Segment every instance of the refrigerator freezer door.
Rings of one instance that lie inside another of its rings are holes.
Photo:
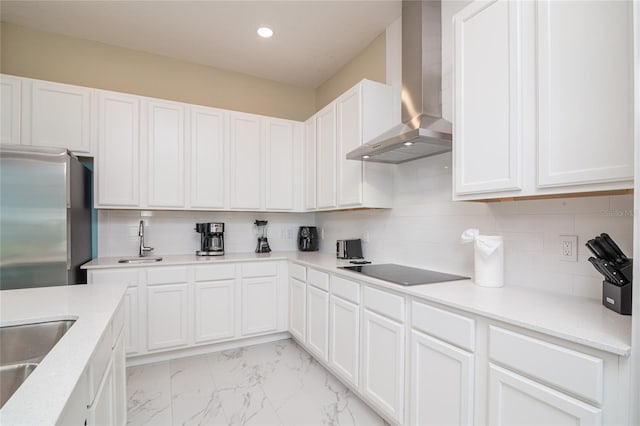
[[[67,165],[68,155],[66,150],[53,149],[31,150],[21,147],[17,148],[3,147],[0,154],[0,289],[34,287],[67,284]]]

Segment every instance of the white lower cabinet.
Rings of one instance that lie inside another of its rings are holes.
[[[496,425],[591,425],[602,424],[602,410],[592,406],[506,369],[490,364],[489,369],[489,424]]]
[[[307,289],[307,338],[306,342],[310,352],[325,362],[328,360],[329,304],[328,292],[308,284]]]
[[[152,350],[172,348],[187,345],[188,341],[187,327],[188,315],[188,284],[184,283],[177,284],[166,284],[152,285],[147,287],[147,349]]]
[[[257,278],[242,278],[242,311],[243,315],[242,334],[247,335],[262,333],[276,330],[277,326],[277,277],[261,277]]]
[[[353,385],[357,387],[359,379],[360,317],[360,307],[356,304],[331,294],[330,301],[330,335],[331,342],[330,346],[329,365],[334,368],[342,377]]]
[[[194,301],[195,307],[194,311],[195,329],[195,334],[194,339],[196,343],[204,343],[233,337],[235,329],[234,325],[235,287],[235,279],[218,281],[198,282],[194,283]]]
[[[125,345],[124,334],[125,330],[122,330],[113,349],[113,370],[114,380],[113,387],[114,393],[113,400],[115,425],[121,426],[126,424],[127,406],[126,379]]]
[[[306,283],[291,277],[289,279],[289,332],[301,342],[305,342],[306,332]]]
[[[363,319],[364,324],[363,333],[363,342],[362,391],[379,409],[399,424],[403,424],[404,400],[404,370],[405,348],[405,328],[404,324],[399,323],[369,310],[365,308]]]
[[[114,377],[113,370],[114,366],[112,361],[110,361],[102,381],[99,387],[93,403],[89,406],[87,422],[87,425],[92,426],[109,426],[115,424]]]
[[[410,425],[467,425],[473,423],[473,406],[474,358],[473,354],[434,338],[418,331],[412,330],[410,339],[411,355],[410,378],[411,382],[410,395]]]

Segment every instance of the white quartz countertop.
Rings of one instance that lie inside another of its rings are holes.
[[[269,254],[241,253],[227,254],[221,257],[202,258],[194,255],[164,256],[161,262],[138,264],[118,264],[118,258],[98,258],[84,265],[85,269],[140,267],[232,262],[272,260],[288,260],[384,288],[396,292],[507,323],[615,354],[628,356],[631,348],[631,317],[620,315],[606,308],[597,300],[561,295],[513,286],[498,288],[488,288],[475,285],[472,280],[465,280],[406,287],[338,268],[350,265],[349,261],[336,259],[334,255],[315,252],[273,252]]]
[[[64,286],[0,291],[0,326],[6,326],[66,319],[75,319],[76,321],[62,338],[52,349],[27,379],[0,410],[0,425],[52,425],[56,423],[73,391],[89,362],[96,347],[109,324],[126,290],[126,283],[112,285],[90,286],[86,285]]]

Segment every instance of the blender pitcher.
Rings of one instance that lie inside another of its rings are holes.
[[[257,244],[255,252],[258,253],[267,253],[271,252],[267,238],[267,225],[268,221],[264,220],[257,220],[253,223],[256,227],[255,231],[257,236]]]

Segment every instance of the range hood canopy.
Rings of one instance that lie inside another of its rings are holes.
[[[347,154],[346,159],[397,164],[450,151],[452,147],[452,128],[451,123],[442,118],[441,47],[441,1],[424,0],[420,1],[404,0],[402,4],[402,124],[394,127],[379,136]]]

